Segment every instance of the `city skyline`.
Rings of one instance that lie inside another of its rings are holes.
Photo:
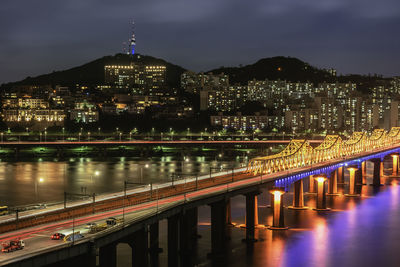
[[[131,32],[130,22],[135,18],[138,53],[156,56],[194,71],[202,71],[225,66],[234,66],[250,64],[260,58],[280,55],[297,57],[317,67],[338,69],[338,73],[375,73],[391,76],[398,75],[399,60],[395,50],[400,40],[395,33],[399,18],[399,3],[387,0],[381,3],[354,1],[350,3],[342,1],[326,1],[322,3],[313,3],[309,1],[294,5],[286,1],[262,3],[258,1],[251,5],[234,1],[220,1],[216,3],[209,1],[198,3],[194,1],[176,1],[144,3],[131,3],[124,1],[116,5],[108,1],[87,1],[83,4],[75,1],[64,3],[53,3],[46,1],[35,3],[4,1],[1,24],[9,26],[3,29],[0,50],[2,57],[0,83],[9,82],[58,70],[68,69],[105,55],[114,54],[122,51],[122,42],[127,41]]]

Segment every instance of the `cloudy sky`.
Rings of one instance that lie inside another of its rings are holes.
[[[297,57],[315,66],[336,68],[339,73],[378,73],[386,75],[400,75],[400,1],[396,0],[246,0],[68,0],[64,1],[48,0],[1,0],[0,9],[0,83],[11,81],[76,66],[106,55],[111,55],[122,51],[122,43],[130,37],[130,22],[133,18],[136,24],[137,52],[162,58],[191,70],[199,71],[224,66],[235,66],[253,63],[261,58],[279,55]]]

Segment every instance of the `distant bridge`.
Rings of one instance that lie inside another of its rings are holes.
[[[3,230],[8,229],[0,237],[1,241],[17,236],[32,237],[28,245],[38,249],[33,252],[9,254],[3,263],[8,263],[12,266],[42,266],[46,264],[57,264],[61,266],[70,266],[77,263],[84,263],[88,266],[96,266],[97,254],[100,266],[114,267],[116,263],[116,243],[128,243],[132,249],[134,266],[147,266],[149,254],[154,256],[154,250],[158,250],[159,227],[158,220],[168,219],[168,266],[178,266],[180,257],[183,266],[189,265],[193,239],[197,237],[197,208],[202,205],[211,205],[211,255],[221,253],[225,244],[225,230],[229,217],[230,206],[229,199],[237,195],[244,195],[246,199],[246,240],[254,240],[254,231],[257,220],[257,196],[264,187],[272,190],[273,220],[270,229],[284,229],[281,196],[285,192],[281,187],[293,186],[293,209],[303,209],[303,179],[309,177],[309,192],[317,194],[316,211],[326,210],[325,191],[325,180],[329,180],[327,193],[333,196],[337,195],[337,182],[344,182],[344,171],[349,171],[348,196],[354,197],[359,196],[355,190],[356,181],[363,185],[366,181],[367,160],[374,162],[373,185],[380,186],[380,179],[384,174],[383,159],[388,156],[393,157],[392,177],[399,177],[400,127],[394,127],[388,132],[382,129],[376,129],[370,134],[356,131],[349,139],[343,140],[339,135],[329,135],[316,147],[310,146],[310,141],[297,139],[291,140],[281,152],[273,155],[251,159],[247,167],[208,176],[192,178],[187,181],[160,185],[160,190],[156,193],[151,189],[126,195],[121,192],[95,203],[87,203],[81,206],[69,207],[45,216],[45,212],[40,211],[38,216],[32,215],[21,220],[19,226],[10,222],[0,225]],[[104,219],[110,216],[130,216],[126,223],[86,237],[75,243],[63,243],[56,247],[48,245],[48,229],[70,229],[73,222],[70,217],[79,216],[78,222],[84,225],[88,222]],[[28,227],[24,229],[15,229],[18,227]],[[317,190],[313,187],[318,182]]]

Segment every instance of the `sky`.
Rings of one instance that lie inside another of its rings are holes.
[[[137,44],[136,49],[138,53],[158,57],[193,71],[205,71],[222,66],[234,66],[251,64],[262,58],[276,56],[285,56],[296,57],[309,63],[314,66],[324,68],[336,68],[339,74],[358,73],[362,74],[377,73],[387,76],[400,75],[400,1],[396,0],[248,0],[71,0],[64,1],[47,0],[1,0],[0,11],[0,83],[20,80],[28,76],[34,76],[81,65],[97,58],[122,52],[122,43],[130,39],[131,21],[135,19]]]

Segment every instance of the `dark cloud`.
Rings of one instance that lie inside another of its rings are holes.
[[[32,1],[24,0],[3,0],[0,9],[0,83],[75,66],[105,55],[121,52],[122,42],[129,38],[130,30],[130,22],[134,17],[137,27],[137,50],[141,53],[160,57],[193,70],[206,70],[217,67],[252,63],[259,58],[280,55],[297,57],[320,67],[335,67],[341,73],[381,73],[387,75],[399,75],[400,57],[398,50],[400,39],[398,28],[400,21],[400,2],[396,0],[304,0],[300,1],[284,0],[256,0],[252,1],[232,0],[121,0],[117,1],[105,0],[73,0],[65,1],[43,0]]]

